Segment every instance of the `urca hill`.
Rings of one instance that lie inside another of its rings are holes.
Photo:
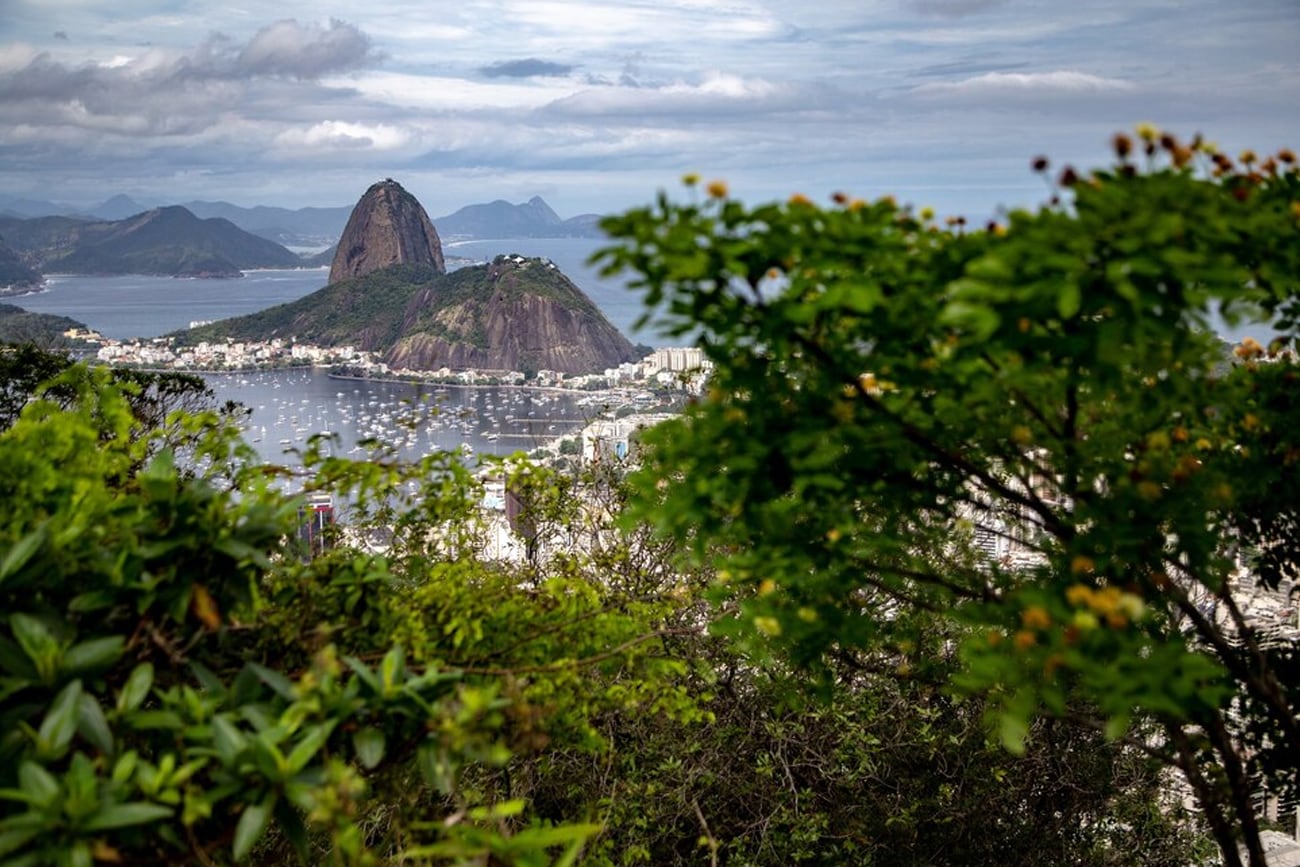
[[[391,367],[433,371],[443,367],[530,371],[546,369],[575,374],[595,372],[641,357],[637,349],[604,316],[593,302],[548,259],[500,256],[490,263],[446,272],[438,235],[422,206],[394,181],[386,180],[369,188],[354,209],[336,253],[329,285],[295,302],[184,332],[186,342],[227,338],[247,340],[293,339],[322,346],[349,345],[380,353]]]

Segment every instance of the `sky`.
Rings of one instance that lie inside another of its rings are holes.
[[[1037,154],[1085,168],[1107,163],[1111,134],[1146,120],[1186,138],[1198,131],[1227,150],[1300,147],[1300,2],[1296,0],[697,0],[310,0],[111,0],[0,0],[0,198],[26,197],[90,206],[122,192],[147,205],[218,199],[246,206],[350,206],[374,180],[396,178],[436,216],[472,203],[542,196],[562,216],[613,212],[649,203],[661,189],[685,197],[679,178],[689,172],[725,180],[735,196],[753,204],[803,194],[825,202],[836,190],[867,199],[891,193],[901,201],[982,220],[1007,208],[1039,206],[1051,192],[1028,165]]]

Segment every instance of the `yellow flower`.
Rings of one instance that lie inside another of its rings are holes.
[[[933,220],[935,214],[934,208],[927,206],[921,209],[918,216],[925,221]]]
[[[1077,607],[1090,605],[1094,590],[1090,586],[1082,584],[1075,584],[1066,589],[1065,595],[1070,605]]]
[[[760,632],[771,637],[775,637],[780,635],[782,631],[781,624],[776,618],[768,616],[759,616],[754,618],[754,626]]]
[[[1091,601],[1091,607],[1097,614],[1106,615],[1119,611],[1121,593],[1119,589],[1111,585],[1097,590],[1093,595]]]
[[[1075,612],[1072,621],[1073,626],[1081,632],[1087,632],[1096,629],[1099,625],[1099,621],[1097,617],[1093,612],[1086,610],[1080,610]]]
[[[1160,135],[1160,131],[1155,125],[1149,122],[1138,123],[1135,131],[1140,138],[1147,142],[1154,142]]]
[[[1075,574],[1081,574],[1090,573],[1095,569],[1095,564],[1093,560],[1085,555],[1076,555],[1071,562],[1071,571]]]
[[[726,198],[729,191],[726,182],[721,180],[711,180],[706,187],[706,191],[710,197],[719,199]]]
[[[797,609],[797,615],[802,621],[811,623],[818,620],[818,614],[814,608],[804,606]]]
[[[1036,644],[1037,639],[1034,633],[1029,631],[1021,630],[1016,633],[1014,637],[1014,644],[1016,648],[1023,651],[1028,649]]]
[[[788,204],[792,206],[811,206],[813,203],[808,197],[801,193],[795,193],[789,197]]]
[[[1145,604],[1143,599],[1134,593],[1125,592],[1120,594],[1118,605],[1120,611],[1131,620],[1134,621],[1141,619],[1145,612]]]
[[[690,172],[682,176],[682,183],[688,187],[692,187],[698,184],[700,180],[700,175],[694,172]]]
[[[764,596],[769,595],[774,592],[777,588],[776,582],[772,579],[768,578],[760,582],[758,592],[760,596]]]
[[[1051,615],[1041,606],[1035,605],[1024,609],[1021,613],[1021,617],[1023,626],[1028,629],[1046,629],[1051,623]]]

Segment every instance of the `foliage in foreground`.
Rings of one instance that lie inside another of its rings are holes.
[[[1074,733],[1044,732],[1041,748],[1017,760],[986,743],[978,704],[951,702],[932,681],[857,670],[843,674],[844,692],[832,706],[800,705],[797,681],[704,634],[713,612],[699,594],[709,576],[675,569],[673,549],[644,528],[612,529],[626,493],[619,474],[602,468],[572,480],[514,461],[497,468],[528,502],[539,555],[534,564],[501,563],[487,549],[479,483],[454,456],[439,455],[405,466],[380,449],[358,463],[308,454],[306,482],[348,502],[349,533],[309,560],[294,543],[299,503],[276,490],[286,470],[256,464],[225,416],[210,412],[142,413],[139,387],[102,371],[57,365],[61,373],[0,437],[0,500],[6,503],[0,560],[0,864],[454,863],[483,864],[797,863],[971,863],[976,860],[1092,865],[1132,863],[1127,844],[1142,839],[1144,864],[1181,863],[1191,837],[1150,800],[1158,779],[1137,752]]]
[[[1300,416],[1293,348],[1300,315],[1300,176],[1292,153],[1237,159],[1144,127],[1137,140],[1117,135],[1115,167],[1084,174],[1066,167],[1056,181],[1063,201],[971,232],[957,219],[944,228],[887,198],[871,203],[840,197],[824,209],[801,197],[748,209],[714,181],[702,202],[660,202],[603,223],[620,245],[600,254],[609,271],[628,270],[676,335],[695,332],[716,367],[708,396],[652,433],[639,514],[719,568],[719,595],[734,602],[730,631],[829,677],[832,664],[870,665],[899,654],[924,668],[924,627],[936,614],[964,633],[955,688],[994,700],[1002,742],[1014,752],[1026,751],[1044,714],[1128,740],[1184,773],[1229,865],[1240,863],[1239,839],[1254,866],[1264,865],[1253,801],[1257,790],[1293,795],[1300,766],[1300,674],[1294,642],[1277,643],[1244,611],[1257,587],[1284,592],[1295,582],[1300,554]],[[1267,319],[1280,336],[1275,346],[1243,342],[1232,365],[1211,329],[1216,314],[1230,323]]]

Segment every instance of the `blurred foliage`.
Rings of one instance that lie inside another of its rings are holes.
[[[1299,492],[1294,341],[1300,313],[1300,178],[1294,154],[1224,156],[1198,138],[1190,144],[1146,126],[1136,136],[1116,135],[1114,167],[1085,173],[1066,166],[1053,181],[1045,157],[1034,162],[1056,194],[1038,211],[1015,211],[979,230],[883,199],[867,202],[839,195],[825,208],[798,194],[785,203],[746,207],[716,181],[679,203],[667,198],[602,223],[619,245],[598,253],[607,273],[627,271],[668,333],[694,333],[715,366],[708,394],[677,419],[652,430],[634,518],[649,521],[718,570],[717,595],[731,612],[718,626],[759,652],[776,651],[832,687],[838,659],[873,663],[925,642],[923,625],[937,615],[959,631],[961,666],[949,682],[957,692],[988,697],[1003,744],[1024,753],[1042,715],[1066,719],[1142,746],[1186,773],[1228,863],[1238,863],[1237,839],[1244,838],[1252,864],[1263,864],[1251,799],[1258,789],[1293,795],[1300,760],[1300,686],[1293,648],[1271,649],[1242,611],[1258,586],[1285,591],[1297,577]],[[1279,336],[1269,347],[1248,339],[1231,355],[1213,332],[1217,316],[1231,325],[1263,321]],[[908,664],[923,669],[936,657],[923,653]]]

